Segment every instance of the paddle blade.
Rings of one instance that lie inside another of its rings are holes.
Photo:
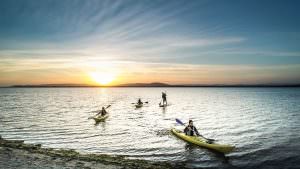
[[[112,105],[108,105],[106,108],[106,109],[110,107]]]
[[[175,119],[178,124],[184,125],[184,123],[178,119],[177,118]]]

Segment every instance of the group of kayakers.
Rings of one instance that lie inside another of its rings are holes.
[[[233,150],[235,146],[227,145],[215,144],[215,140],[207,138],[200,134],[197,129],[193,124],[193,120],[189,119],[188,124],[183,123],[180,119],[175,119],[177,123],[183,126],[185,126],[184,130],[182,131],[175,129],[176,128],[171,129],[171,132],[178,137],[190,143],[191,143],[217,151],[223,153],[227,153]],[[98,123],[98,122],[103,121],[107,118],[108,118],[109,114],[107,113],[106,109],[112,105],[108,105],[107,107],[102,107],[102,108],[93,119]],[[164,107],[168,105],[167,100],[167,96],[166,92],[162,92],[162,100],[159,104],[160,107]],[[147,104],[148,102],[142,102],[141,98],[138,98],[137,102],[131,104],[135,104],[136,109],[137,108],[141,108],[144,104],[145,103]]]
[[[166,92],[162,92],[162,103],[160,102],[159,104],[162,108],[162,105],[165,106],[167,105],[167,96]],[[141,98],[139,98],[136,104],[137,105],[143,105],[143,101],[142,103]],[[147,103],[146,101],[145,103]]]
[[[200,135],[197,129],[193,124],[193,121],[191,120],[189,120],[189,124],[185,127],[184,132],[185,134],[189,136],[193,136],[195,135],[200,136]],[[162,103],[160,102],[159,106],[163,105],[167,105],[167,96],[166,92],[162,92]],[[102,108],[96,116],[100,115],[101,116],[105,116],[107,113],[106,109],[104,108],[106,107],[102,107]],[[141,99],[142,98],[139,98],[136,104],[139,105],[143,105],[143,103]]]

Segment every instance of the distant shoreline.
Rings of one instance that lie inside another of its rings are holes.
[[[262,85],[179,85],[159,84],[142,84],[124,85],[104,86],[83,85],[54,85],[48,84],[46,85],[15,85],[11,86],[1,87],[0,88],[136,88],[144,88],[151,87],[149,88],[164,87],[170,88],[177,87],[187,88],[192,87],[204,87],[202,88],[209,87],[223,88],[232,87],[250,88],[253,87],[300,87],[300,84],[280,85],[260,84]]]

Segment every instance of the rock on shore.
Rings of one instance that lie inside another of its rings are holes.
[[[183,166],[176,165],[176,166],[170,164],[166,162],[151,162],[144,160],[137,160],[127,159],[123,156],[114,156],[99,154],[81,154],[73,150],[58,149],[46,148],[42,148],[40,144],[26,144],[21,140],[9,140],[3,139],[0,135],[0,168],[12,169],[19,168],[26,168],[37,169],[41,168],[46,169],[79,168],[83,168],[90,169],[96,168],[107,169],[135,168],[148,169],[158,169],[179,168],[183,168]]]

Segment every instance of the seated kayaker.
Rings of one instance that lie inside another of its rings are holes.
[[[97,115],[101,114],[99,115],[103,116],[107,114],[107,112],[103,106],[102,109]]]
[[[144,104],[143,103],[139,97],[137,104],[140,105]]]
[[[193,126],[193,122],[194,121],[190,120],[189,121],[188,127],[187,125],[185,129],[184,128],[184,133],[189,136],[194,136],[196,133],[197,136],[201,136],[200,135],[195,126]]]

